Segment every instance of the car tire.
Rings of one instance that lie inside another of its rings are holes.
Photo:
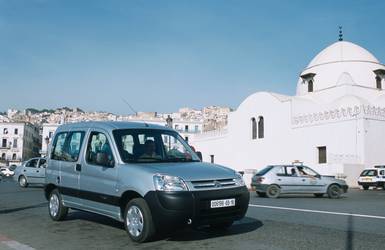
[[[63,220],[67,215],[68,213],[68,207],[64,206],[63,203],[62,198],[58,190],[56,189],[54,189],[50,194],[49,196],[48,205],[49,214],[52,220],[57,221]]]
[[[328,188],[327,190],[327,194],[329,198],[333,199],[337,199],[341,197],[342,191],[341,187],[339,185],[335,184],[331,184]]]
[[[18,182],[20,187],[24,188],[28,187],[28,183],[26,177],[22,175],[22,176],[19,177]]]
[[[212,223],[210,224],[210,228],[217,230],[225,230],[231,227],[233,223],[233,221],[227,221],[223,222],[217,223]]]
[[[128,202],[124,214],[124,224],[126,231],[131,239],[135,242],[145,242],[150,240],[155,233],[155,227],[153,221],[151,212],[145,200],[141,198],[136,198]]]
[[[266,196],[270,198],[278,198],[281,192],[280,186],[272,184],[274,185],[269,185],[266,190]]]
[[[368,190],[369,188],[369,186],[368,185],[364,185],[362,186],[364,190]]]
[[[266,197],[266,193],[264,192],[262,192],[256,191],[256,194],[260,197]]]
[[[314,193],[314,196],[318,198],[322,198],[324,194],[322,193]]]

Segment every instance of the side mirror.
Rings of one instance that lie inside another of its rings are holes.
[[[202,162],[203,156],[202,158],[202,153],[200,151],[196,151],[198,152],[195,152]]]
[[[110,161],[108,157],[108,154],[103,152],[98,152],[96,155],[96,164],[99,165],[107,167],[113,167],[114,165],[113,161]]]

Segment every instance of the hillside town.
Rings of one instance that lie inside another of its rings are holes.
[[[33,157],[42,156],[46,156],[47,148],[56,129],[60,124],[90,121],[125,121],[144,122],[152,124],[167,125],[167,120],[172,123],[172,127],[180,133],[187,141],[197,135],[211,131],[224,129],[227,125],[227,121],[228,115],[231,109],[227,107],[209,106],[200,110],[189,108],[181,108],[176,112],[171,113],[141,112],[125,115],[121,115],[100,111],[85,111],[79,108],[70,108],[66,107],[54,109],[45,109],[41,110],[30,108],[21,111],[16,109],[9,109],[5,112],[0,112],[0,165],[5,166],[14,165],[18,165],[22,162]]]

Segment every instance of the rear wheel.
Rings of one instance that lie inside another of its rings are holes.
[[[266,193],[267,197],[272,198],[276,198],[280,195],[281,191],[282,190],[278,187],[280,186],[275,185],[269,185],[267,189],[266,188]]]
[[[265,192],[261,192],[257,191],[256,192],[259,197],[266,197],[266,193]]]
[[[369,188],[369,186],[368,185],[364,185],[362,186],[364,190],[368,190]]]
[[[54,221],[58,221],[62,220],[67,216],[68,212],[68,207],[64,206],[63,203],[61,196],[57,189],[54,189],[50,194],[49,199],[49,203],[48,208],[50,216]]]
[[[335,199],[340,198],[341,194],[342,194],[342,190],[341,190],[340,186],[336,185],[337,184],[334,184],[330,185],[327,191],[328,197],[332,199]]]
[[[152,217],[151,212],[145,200],[141,198],[137,198],[130,200],[127,205],[125,211],[125,228],[129,236],[133,241],[138,242],[143,242],[147,241],[151,239],[155,232],[155,228]]]
[[[324,197],[322,196],[325,194],[322,193],[314,193],[314,196],[318,198]]]
[[[27,180],[25,176],[20,176],[19,179],[19,186],[25,188],[29,185],[28,184]]]

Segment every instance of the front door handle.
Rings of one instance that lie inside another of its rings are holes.
[[[75,170],[80,172],[81,170],[81,164],[76,164]]]
[[[278,181],[281,181],[281,179],[278,179]]]
[[[307,180],[306,179],[302,179],[303,182]]]

